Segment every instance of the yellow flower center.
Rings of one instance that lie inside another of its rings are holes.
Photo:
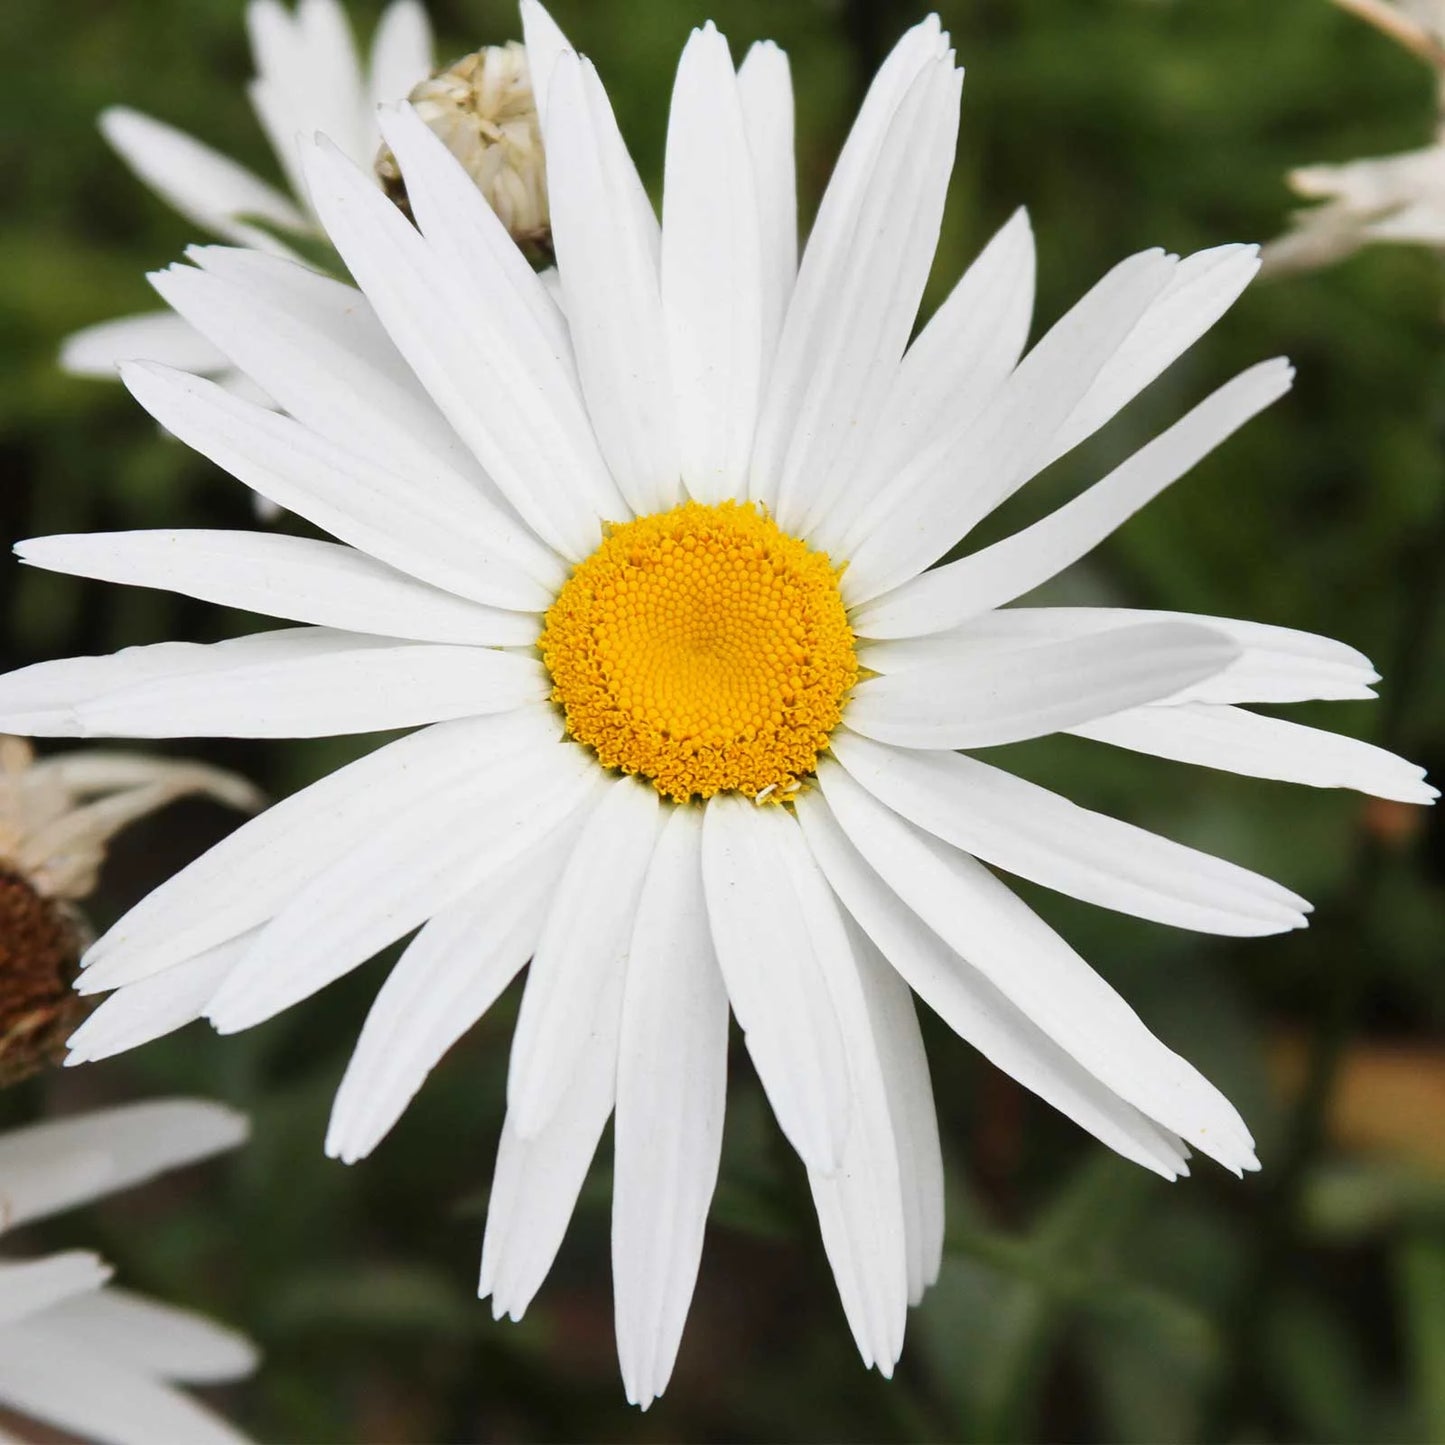
[[[592,748],[604,766],[644,777],[662,794],[680,802],[729,790],[781,802],[812,772],[858,676],[853,637],[830,558],[782,532],[758,506],[730,501],[714,505],[692,503],[612,527],[599,548],[576,568],[548,612],[539,645],[572,737]]]

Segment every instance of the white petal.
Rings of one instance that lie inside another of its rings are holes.
[[[478,493],[466,506],[452,496],[442,506],[417,486],[330,442],[289,419],[231,396],[214,384],[144,362],[124,366],[121,378],[143,406],[171,432],[257,492],[379,560],[471,600],[521,610],[544,610],[565,576],[556,558]]]
[[[1041,736],[1133,706],[1170,696],[1221,671],[1239,655],[1239,647],[1227,637],[1201,626],[1170,622],[1128,626],[1066,642],[1045,643],[1013,650],[972,652],[960,645],[947,659],[869,678],[858,685],[845,713],[848,726],[870,738],[903,747],[956,749],[990,746]]]
[[[821,209],[801,265],[760,424],[751,484],[764,498],[775,497],[779,524],[792,531],[815,527],[843,485],[847,457],[873,427],[908,343],[936,245],[955,150],[962,78],[949,53],[924,66],[902,100],[878,148],[872,172],[856,195],[836,210]]]
[[[882,486],[930,442],[947,431],[956,434],[982,411],[1017,363],[1027,337],[1035,292],[1035,251],[1033,234],[1026,212],[1020,209],[993,237],[905,353],[870,438],[856,450],[846,484],[815,530],[816,544],[832,551],[840,547],[856,520]]]
[[[68,1251],[37,1260],[20,1262],[0,1261],[0,1329],[46,1310],[76,1295],[99,1290],[114,1272],[98,1256],[90,1252]]]
[[[798,253],[798,234],[794,145],[794,105],[789,62],[785,52],[768,40],[752,45],[738,71],[738,84],[755,182],[761,239],[762,334],[763,376],[768,375],[796,278]]]
[[[963,1039],[994,1064],[1120,1154],[1170,1179],[1187,1172],[1183,1153],[1148,1118],[1111,1091],[1049,1037],[997,987],[944,943],[867,863],[846,836],[822,796],[809,793],[798,802],[798,813],[811,849],[843,903],[905,981]]]
[[[118,921],[88,952],[79,986],[87,994],[151,976],[269,920],[308,883],[361,841],[384,830],[396,813],[417,797],[462,784],[482,761],[555,742],[559,730],[549,708],[515,718],[472,719],[429,727],[378,749],[272,806],[152,892]]]
[[[830,985],[827,958],[834,953],[847,954],[847,940],[833,900],[811,860],[792,819],[781,808],[756,805],[738,795],[720,795],[706,803],[702,855],[710,927],[731,1005],[782,1131],[808,1165],[826,1174],[840,1167],[849,1127],[851,1092],[844,1043]]]
[[[891,672],[927,665],[946,666],[994,652],[1012,651],[1024,645],[1075,640],[1125,625],[1172,622],[1205,627],[1233,639],[1240,650],[1239,657],[1216,675],[1190,686],[1166,701],[1285,703],[1318,699],[1373,698],[1372,684],[1380,680],[1367,657],[1348,645],[1317,635],[1261,623],[1187,613],[1117,608],[1052,608],[1018,607],[988,612],[940,636],[865,644],[859,650],[859,661],[872,671]]]
[[[65,1210],[128,1188],[160,1174],[237,1146],[249,1132],[245,1117],[224,1106],[199,1100],[163,1099],[108,1108],[22,1127],[0,1136],[0,1224],[7,1228]]]
[[[520,515],[551,546],[574,561],[590,553],[601,536],[597,513],[588,501],[588,491],[565,470],[579,455],[566,417],[539,383],[540,373],[516,361],[536,358],[516,345],[500,346],[502,338],[522,339],[513,327],[500,327],[487,320],[471,286],[458,284],[453,270],[382,192],[332,147],[320,141],[306,151],[312,199],[334,244],[397,346],[440,409]],[[451,184],[469,184],[451,160]],[[390,138],[408,144],[405,131]]]
[[[851,529],[841,553],[850,560],[843,582],[845,598],[854,607],[912,578],[944,554],[981,519],[1032,477],[1063,421],[1173,273],[1174,260],[1156,251],[1141,253],[1117,265],[1034,346],[975,420],[943,432],[879,487]]]
[[[865,1365],[890,1378],[902,1349],[910,1286],[908,1235],[900,1173],[901,1157],[873,1019],[847,933],[843,949],[825,960],[844,1045],[852,1091],[850,1126],[839,1169],[828,1174],[810,1168],[809,1179],[822,1237],[850,1329]]]
[[[241,218],[256,218],[287,231],[307,229],[306,219],[290,200],[243,167],[175,128],[125,107],[113,107],[102,112],[99,123],[103,136],[138,178],[185,219],[236,244],[285,253],[287,249],[264,229]]]
[[[149,1445],[184,1441],[186,1445],[244,1445],[245,1437],[224,1421],[171,1386],[78,1347],[36,1323],[0,1330],[0,1402],[74,1436],[106,1445]]]
[[[560,1107],[537,1137],[524,1141],[508,1119],[504,1122],[488,1207],[478,1289],[479,1297],[491,1296],[493,1317],[520,1319],[542,1283],[556,1255],[596,1148],[614,1105],[617,1072],[619,1020],[623,982],[621,970],[613,972],[596,1011],[594,1028],[584,1041],[571,1085]]]
[[[833,752],[852,776],[885,805],[928,832],[994,866],[1088,902],[1179,927],[1233,936],[1260,936],[1305,926],[1308,902],[1261,875],[1086,808],[976,759],[954,753],[906,751],[873,743],[841,729],[833,739]]]
[[[601,801],[577,833],[532,961],[512,1043],[507,1089],[509,1126],[523,1139],[536,1138],[560,1106],[568,1090],[586,1038],[594,1030],[598,1006],[613,977],[623,971],[637,907],[659,824],[659,798],[652,786],[627,776],[610,782]]]
[[[570,822],[477,887],[433,915],[401,957],[375,999],[335,1100],[326,1139],[326,1153],[350,1164],[370,1153],[396,1122],[440,1058],[485,1013],[535,951],[550,896],[576,827]]]
[[[1233,1170],[1257,1167],[1249,1133],[1230,1103],[1191,1066],[1157,1040],[1121,998],[1069,946],[978,862],[935,840],[877,803],[836,764],[826,760],[818,772],[828,806],[854,846],[921,920],[984,975],[1020,1009],[1103,1084],[1169,1130]]]
[[[211,375],[228,369],[229,359],[182,318],[167,310],[136,315],[96,324],[69,335],[62,344],[59,359],[60,367],[72,375],[114,380],[121,362],[138,359],[156,361],[190,372]]]
[[[551,78],[557,59],[563,52],[573,48],[548,11],[536,0],[522,0],[519,7],[535,105],[545,135]]]
[[[529,418],[526,431],[500,435],[500,442],[517,454],[506,459],[518,472],[522,486],[560,485],[568,508],[580,497],[592,514],[605,519],[625,516],[627,506],[608,472],[582,397],[570,336],[559,307],[474,182],[434,132],[408,106],[383,113],[382,129],[405,174],[412,211],[430,247],[436,268],[445,279],[452,312],[450,326],[469,332],[474,344],[496,359],[504,378],[516,388],[511,405]]]
[[[897,113],[911,86],[943,57],[948,46],[933,15],[904,34],[875,76],[827,187],[793,288],[770,369],[750,473],[749,495],[774,509],[798,422],[810,397],[816,409],[828,398],[828,388],[813,375],[824,359],[848,357],[855,367],[873,362],[881,368],[896,363],[897,357],[868,356],[863,344],[848,351],[849,319],[843,312],[843,278],[851,264],[857,276],[867,248],[854,249],[854,234],[861,210],[880,173],[878,153],[896,129]],[[810,432],[796,437],[797,447],[806,447]],[[888,257],[886,267],[898,258]]]
[[[177,265],[150,276],[157,291],[296,421],[352,454],[360,456],[429,494],[436,503],[468,507],[477,488],[490,489],[490,482],[402,361],[360,292],[273,258],[254,258],[253,275],[234,280],[193,266]],[[295,280],[276,275],[282,269],[301,273]],[[298,304],[297,292],[305,285],[312,292]]]
[[[108,1058],[162,1037],[202,1017],[211,999],[257,938],[259,931],[254,929],[151,976],[123,986],[96,1009],[67,1041],[67,1067]]]
[[[1425,780],[1425,770],[1385,750],[1358,739],[1224,705],[1187,703],[1169,706],[1137,708],[1069,730],[1082,736],[1152,755],[1241,774],[1320,787],[1345,788],[1406,803],[1429,804],[1439,795]]]
[[[664,189],[661,289],[683,482],[692,498],[711,504],[738,496],[742,492],[757,415],[763,368],[763,280],[759,200],[738,82],[725,40],[710,24],[690,36],[677,71],[668,130]]]
[[[244,1336],[191,1311],[181,1310],[113,1286],[68,1301],[47,1311],[42,1323],[45,1331],[81,1349],[149,1375],[179,1383],[208,1384],[230,1381],[251,1374],[258,1361],[257,1351]]]
[[[678,500],[679,458],[658,269],[657,222],[626,201],[634,169],[606,95],[591,65],[566,51],[555,62],[548,97],[546,136],[549,201],[559,277],[582,385],[601,449],[624,496],[639,515],[668,509]]]
[[[851,620],[860,632],[870,637],[907,637],[939,632],[1009,602],[1044,583],[1092,549],[1143,506],[1187,472],[1243,424],[1290,389],[1294,368],[1281,359],[1262,363],[1240,374],[1084,493],[1040,521],[961,560],[929,570],[899,588],[863,606]]]
[[[379,19],[372,41],[369,69],[369,100],[372,108],[404,99],[416,85],[427,78],[434,69],[434,42],[429,18],[421,0],[390,0]]]
[[[420,924],[539,842],[585,804],[597,781],[597,768],[579,749],[556,745],[507,753],[488,748],[482,736],[469,773],[438,792],[417,793],[388,816],[384,831],[353,846],[296,892],[270,923],[209,1004],[207,1014],[219,1032],[230,1033],[254,1026],[326,986]],[[503,739],[511,718],[496,719]]]
[[[850,921],[850,939],[874,1033],[898,1156],[898,1168],[904,1216],[909,1304],[919,1304],[925,1290],[936,1281],[942,1261],[945,1222],[943,1165],[931,1078],[909,986],[862,929]]]
[[[221,668],[207,664],[193,676],[178,668],[175,675],[120,687],[78,704],[75,711],[82,735],[125,737],[220,736],[243,737],[302,737],[374,732],[504,712],[547,700],[551,684],[539,660],[496,649],[444,644],[400,643],[338,632],[328,647],[307,646],[293,655]]]
[[[25,563],[52,571],[127,585],[159,588],[221,605],[329,628],[436,643],[526,647],[537,640],[538,622],[534,615],[484,606],[422,583],[350,547],[283,534],[188,530],[74,534],[33,539],[16,544],[15,553]]]
[[[1259,251],[1257,246],[1230,244],[1195,253],[1180,262],[1170,280],[1102,370],[1055,437],[1040,467],[1063,455],[1103,425],[1200,338],[1234,303],[1259,270]]]
[[[674,808],[658,840],[639,903],[626,967],[618,1064],[612,1227],[612,1252],[617,1344],[627,1399],[644,1408],[663,1392],[671,1375],[697,1277],[708,1210],[718,1173],[726,1097],[728,1002],[711,941],[701,869],[701,815],[695,808]]]

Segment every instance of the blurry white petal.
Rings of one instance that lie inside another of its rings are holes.
[[[612,1255],[618,1352],[628,1401],[644,1408],[667,1387],[697,1278],[708,1209],[717,1179],[726,1097],[729,1003],[712,947],[701,870],[701,813],[691,807],[674,808],[658,840],[638,907],[626,971],[618,1064],[612,1226]]]
[[[1035,246],[1027,213],[1020,208],[991,239],[905,353],[871,436],[858,447],[846,486],[817,526],[817,545],[836,549],[878,490],[923,447],[946,430],[955,435],[982,411],[1017,363],[1027,337],[1035,291]]]
[[[65,1302],[49,1310],[41,1322],[46,1332],[73,1346],[157,1378],[185,1384],[210,1384],[230,1381],[251,1374],[258,1360],[257,1350],[244,1336],[191,1311],[181,1310],[113,1286]]]
[[[782,808],[757,805],[737,794],[719,794],[706,804],[702,849],[703,873],[712,935],[731,1004],[780,1127],[808,1166],[826,1173],[839,1168],[849,1127],[851,1090],[844,1044],[830,986],[827,959],[837,951],[846,955],[847,939],[833,900],[809,856],[793,820]]]
[[[928,836],[877,802],[836,764],[826,760],[818,771],[828,806],[853,845],[923,922],[982,973],[1109,1089],[1233,1171],[1257,1167],[1248,1131],[1228,1100],[1189,1064],[1158,1041],[1114,990],[1029,908],[976,861]]]
[[[1170,1179],[1187,1172],[1183,1153],[1143,1113],[1126,1103],[1058,1045],[986,977],[946,945],[864,859],[849,840],[821,794],[807,794],[798,803],[798,813],[811,849],[842,902],[910,987],[955,1031],[985,1058],[1121,1155]]]
[[[563,52],[573,48],[548,11],[536,0],[522,0],[519,7],[535,105],[545,135],[548,103],[552,73],[558,58]]]
[[[850,1126],[838,1170],[826,1173],[810,1168],[809,1178],[823,1242],[853,1337],[866,1366],[889,1378],[901,1353],[910,1288],[908,1233],[900,1172],[901,1156],[893,1125],[892,1106],[880,1058],[876,1030],[846,931],[843,948],[824,959],[840,1026],[852,1092]]]
[[[285,418],[230,396],[211,383],[147,363],[123,367],[122,379],[137,399],[164,427],[256,491],[387,564],[471,600],[522,610],[545,609],[563,575],[554,557],[478,493],[466,507],[453,495],[442,506],[423,489]]]
[[[753,44],[738,70],[738,84],[755,182],[761,241],[762,336],[763,378],[768,375],[796,278],[798,250],[794,139],[794,104],[788,55],[769,40]]]
[[[975,759],[950,752],[924,752],[885,747],[840,729],[833,739],[833,752],[852,776],[885,805],[928,832],[994,866],[1089,902],[1171,925],[1233,936],[1260,936],[1304,926],[1308,902],[1256,873],[1108,816],[1087,810],[1048,790]]]
[[[596,770],[578,749],[563,745],[508,751],[491,748],[482,733],[468,773],[440,791],[416,792],[388,816],[384,830],[353,845],[301,887],[273,918],[209,1004],[206,1014],[220,1033],[236,1032],[268,1019],[334,981],[523,854],[585,804],[597,781]],[[504,740],[511,718],[494,719]]]
[[[639,515],[668,509],[678,501],[678,447],[658,270],[656,219],[625,202],[633,167],[606,95],[591,64],[565,51],[555,62],[549,90],[545,132],[552,231],[566,312],[584,393],[600,447],[625,498]]]
[[[99,1290],[111,1276],[113,1270],[92,1252],[68,1251],[37,1260],[18,1262],[0,1261],[0,1329],[50,1308],[76,1295]]]
[[[1188,471],[1243,424],[1289,390],[1294,369],[1282,359],[1260,363],[1233,379],[1084,493],[1036,523],[961,560],[928,571],[859,609],[851,620],[858,631],[870,637],[909,637],[940,632],[1024,595],[1089,552],[1132,515]]]
[[[931,1078],[909,986],[866,934],[857,925],[850,925],[850,939],[871,1022],[885,1086],[896,1148],[904,1217],[909,1304],[918,1304],[925,1290],[936,1281],[942,1258],[945,1222],[943,1165]]]
[[[369,99],[371,108],[404,99],[416,85],[428,77],[434,68],[434,44],[430,22],[422,0],[390,0],[379,19],[372,41],[369,68]]]
[[[555,892],[529,971],[512,1043],[507,1090],[509,1124],[521,1138],[535,1138],[565,1099],[585,1040],[593,1030],[601,998],[625,965],[637,907],[659,824],[659,795],[649,784],[626,776],[609,781],[603,797],[578,831]]]
[[[1259,247],[1251,245],[1229,244],[1201,251],[1183,259],[1166,285],[1100,372],[1052,441],[1037,470],[1073,448],[1111,418],[1190,347],[1231,307],[1259,270]]]
[[[138,359],[156,361],[193,373],[212,375],[228,369],[229,359],[182,318],[169,310],[135,315],[93,325],[69,335],[62,344],[58,362],[62,369],[74,375],[114,380],[121,362]]]
[[[1071,729],[1077,735],[1161,757],[1245,775],[1329,788],[1346,788],[1406,803],[1429,804],[1439,795],[1425,780],[1424,769],[1381,748],[1358,739],[1251,712],[1233,706],[1187,703],[1169,706],[1136,708]]]
[[[473,282],[460,281],[455,270],[368,178],[323,140],[307,150],[311,195],[332,240],[397,346],[439,408],[519,514],[551,546],[575,561],[589,554],[601,538],[598,516],[588,492],[567,470],[590,462],[578,449],[565,410],[558,410],[556,378],[534,368],[541,355],[514,325],[497,326],[485,316]],[[435,138],[416,148],[424,156],[426,143],[451,171],[449,183],[476,190]],[[407,150],[414,132],[388,124],[389,140]]]
[[[1168,697],[1219,672],[1240,654],[1234,641],[1203,626],[1169,622],[1127,626],[1066,642],[1044,643],[1012,650],[972,653],[964,646],[933,663],[868,678],[857,686],[845,712],[847,725],[869,738],[903,747],[956,749],[991,746],[1040,736],[1134,706]]]
[[[977,418],[934,439],[880,486],[851,529],[842,554],[851,558],[843,580],[844,598],[854,607],[916,576],[945,553],[977,523],[1032,476],[1066,417],[1173,273],[1174,261],[1156,250],[1135,255],[1112,269],[1031,349]]]
[[[9,1227],[69,1209],[142,1182],[154,1176],[237,1146],[249,1132],[245,1117],[224,1106],[200,1100],[164,1099],[113,1107],[22,1127],[0,1136],[0,1227]]]
[[[183,1442],[187,1445],[244,1445],[245,1437],[219,1417],[169,1385],[75,1345],[36,1322],[0,1330],[0,1403],[64,1431],[102,1445],[158,1445],[162,1442]]]
[[[661,259],[661,293],[676,417],[681,477],[690,496],[706,504],[733,498],[742,490],[756,422],[763,371],[763,294],[760,208],[739,86],[725,39],[710,24],[692,33],[677,69],[667,136]]]
[[[173,127],[125,107],[112,107],[101,113],[99,123],[103,136],[138,178],[185,219],[238,244],[286,254],[289,250],[262,228],[241,218],[255,218],[285,230],[305,230],[307,220],[289,199],[232,160]]]
[[[160,588],[212,603],[323,627],[426,642],[523,647],[535,642],[539,625],[535,615],[489,607],[424,584],[350,547],[289,535],[230,531],[185,530],[79,534],[45,537],[17,543],[14,551],[22,561],[47,570],[127,585]]]
[[[443,1055],[485,1013],[535,951],[550,896],[572,839],[570,822],[518,859],[434,914],[403,953],[376,997],[335,1099],[326,1140],[326,1153],[350,1164],[370,1153],[395,1123]]]
[[[269,808],[161,885],[122,917],[89,951],[78,987],[89,993],[146,978],[271,919],[303,887],[361,841],[380,833],[413,798],[459,785],[472,775],[480,759],[552,747],[561,732],[548,708],[513,718],[472,719],[435,725],[383,746]]]
[[[254,929],[151,976],[123,986],[103,1002],[68,1039],[67,1067],[107,1058],[162,1037],[202,1017],[212,997],[257,938],[259,930]]]

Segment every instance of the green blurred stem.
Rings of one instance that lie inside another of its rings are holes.
[[[1320,979],[1319,1008],[1309,1046],[1304,1084],[1291,1118],[1278,1167],[1266,1175],[1266,1191],[1260,1203],[1251,1254],[1232,1311],[1223,1324],[1222,1380],[1204,1419],[1203,1438],[1225,1441],[1259,1426],[1272,1396],[1264,1337],[1273,1298],[1290,1273],[1301,1247],[1300,1224],[1304,1191],[1324,1143],[1327,1114],[1341,1064],[1369,985],[1370,927],[1384,862],[1381,843],[1372,833],[1361,834],[1352,881],[1337,917],[1316,927],[1329,933],[1331,944]],[[1431,524],[1422,530],[1399,571],[1404,583],[1402,616],[1381,705],[1380,745],[1394,752],[1407,751],[1406,727],[1413,701],[1426,672],[1426,642],[1435,628],[1445,596],[1445,503],[1443,499]]]

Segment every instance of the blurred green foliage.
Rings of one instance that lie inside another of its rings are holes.
[[[557,1267],[523,1326],[495,1325],[472,1291],[516,991],[450,1055],[374,1158],[349,1170],[321,1156],[328,1102],[384,965],[377,962],[263,1028],[223,1040],[198,1027],[122,1060],[41,1081],[0,1098],[0,1121],[162,1090],[216,1094],[252,1112],[255,1143],[233,1159],[55,1226],[53,1239],[102,1247],[129,1283],[237,1322],[265,1345],[263,1373],[225,1401],[259,1438],[294,1440],[1445,1440],[1445,1160],[1342,1152],[1311,1107],[1293,1114],[1270,1084],[1270,1041],[1303,1032],[1325,1066],[1385,1041],[1413,1040],[1445,1072],[1445,850],[1435,824],[1407,819],[1395,844],[1353,797],[1238,780],[1063,741],[1011,750],[1011,763],[1082,801],[1279,876],[1319,906],[1309,933],[1261,942],[1202,939],[1025,890],[1161,1032],[1228,1091],[1255,1127],[1266,1171],[1239,1183],[1207,1165],[1172,1187],[1109,1156],[925,1020],[950,1173],[950,1254],[891,1385],[860,1369],[832,1291],[802,1182],[738,1057],[720,1187],[696,1303],[671,1392],[645,1416],[624,1406],[612,1359],[605,1145]],[[1431,586],[1445,556],[1445,289],[1435,256],[1382,248],[1328,273],[1261,286],[1119,421],[1028,489],[997,527],[1013,527],[1073,493],[1238,368],[1281,352],[1299,364],[1297,389],[1054,587],[1053,597],[1251,617],[1341,636],[1380,660],[1387,701],[1295,713],[1445,764],[1445,650]],[[1040,238],[1040,317],[1047,322],[1122,255],[1156,243],[1177,250],[1276,234],[1287,212],[1286,167],[1420,145],[1432,127],[1433,85],[1420,66],[1322,0],[960,0],[940,6],[968,72],[957,166],[929,306],[1014,206],[1028,204]],[[88,528],[251,525],[243,489],[160,435],[119,388],[61,377],[54,352],[68,329],[152,304],[143,275],[200,238],[137,185],[100,143],[92,118],[104,104],[130,102],[272,172],[248,106],[241,0],[9,0],[0,10],[0,453],[4,539]],[[886,44],[921,12],[877,0],[717,0],[711,12],[736,49],[769,34],[791,51],[799,107],[800,186],[810,214],[865,80]],[[207,641],[257,624],[195,603],[34,574],[2,571],[5,663],[176,637]],[[555,0],[557,18],[598,64],[655,193],[672,64],[700,10],[673,0]],[[198,804],[139,826],[114,856],[93,912],[101,925],[232,825]],[[368,741],[188,745],[285,793],[369,745]],[[432,0],[444,52],[514,35],[515,16],[501,0]],[[1445,1134],[1437,1081],[1420,1103],[1419,1136]],[[378,5],[355,0],[365,34]]]

